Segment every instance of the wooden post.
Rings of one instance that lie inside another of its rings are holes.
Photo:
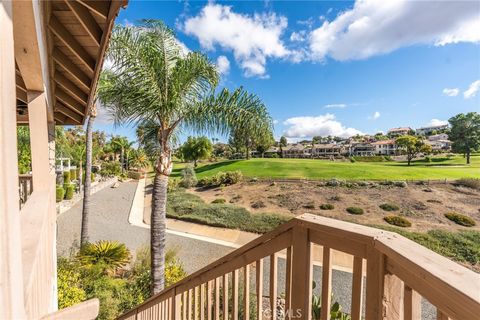
[[[232,320],[238,320],[238,315],[239,307],[238,302],[239,304],[238,293],[239,273],[238,269],[235,269],[232,273],[232,305]]]
[[[44,190],[49,187],[51,182],[50,175],[50,166],[49,143],[48,133],[47,108],[45,93],[41,92],[36,92],[28,91],[28,111],[30,135],[31,156],[32,162],[33,188],[35,191],[40,190]]]
[[[277,318],[276,305],[277,307],[277,275],[278,271],[277,264],[278,258],[277,260],[277,255],[278,254],[274,253],[270,256],[270,275],[269,284],[270,306],[271,320],[276,320]]]
[[[12,15],[12,1],[1,1],[0,6],[0,116],[0,265],[0,307],[0,318],[4,319],[25,318],[24,307],[23,274],[21,246],[20,217],[19,212],[18,169],[16,127],[16,98],[14,45]]]
[[[363,284],[362,286],[363,280],[363,258],[354,256],[354,261],[353,267],[352,286],[352,297],[351,314],[352,320],[362,320],[362,306]]]
[[[329,247],[323,246],[323,251],[322,274],[322,284],[321,293],[322,291],[321,300],[321,320],[330,320],[330,315],[331,293],[332,273],[331,254],[331,250]]]
[[[244,320],[249,320],[250,318],[250,313],[249,315],[250,307],[250,272],[249,265],[244,266]]]
[[[367,269],[366,292],[366,314],[365,318],[371,320],[383,320],[383,295],[384,287],[385,265],[384,257],[381,253],[371,247],[367,255]]]
[[[392,320],[403,319],[403,282],[399,278],[394,275],[390,274],[386,274],[384,278],[384,283],[383,306],[383,314],[385,320]]]
[[[224,320],[228,320],[229,316],[228,315],[228,309],[229,289],[229,284],[228,273],[223,276],[223,318]]]
[[[286,311],[288,315],[288,319],[292,319],[307,320],[311,319],[312,282],[311,244],[309,238],[308,229],[301,226],[296,226],[293,230],[293,238],[292,281],[292,292],[294,293],[291,297],[291,309]]]
[[[415,291],[411,288],[409,286],[405,285],[404,290],[404,319],[407,320],[421,319],[421,296]]]
[[[258,320],[262,320],[263,318],[263,261],[264,260],[260,259],[256,261],[256,277],[257,309],[257,318]]]

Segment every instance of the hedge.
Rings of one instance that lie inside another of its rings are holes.
[[[64,197],[65,191],[62,187],[57,185],[56,190],[56,202],[60,202],[62,201]]]
[[[75,188],[74,184],[68,184],[65,188],[65,199],[67,200],[71,200],[73,197],[74,192]]]

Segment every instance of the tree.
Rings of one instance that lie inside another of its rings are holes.
[[[280,155],[282,158],[283,156],[283,148],[287,146],[287,141],[286,137],[282,136],[281,137],[279,141]]]
[[[268,133],[263,136],[261,136],[257,139],[256,144],[256,151],[260,153],[262,158],[263,158],[265,153],[275,142],[274,138],[272,133],[268,134]]]
[[[166,209],[168,179],[172,171],[172,146],[176,136],[182,129],[190,132],[227,134],[235,126],[240,126],[245,123],[257,123],[259,127],[272,127],[272,121],[265,106],[259,98],[245,91],[241,88],[231,92],[227,89],[215,92],[219,79],[217,67],[203,55],[197,52],[184,53],[171,30],[158,20],[143,20],[140,26],[117,26],[112,33],[108,56],[113,63],[113,67],[103,72],[100,79],[99,94],[107,109],[114,117],[115,123],[136,124],[140,126],[141,146],[149,146],[151,153],[157,155],[152,193],[151,234],[152,291],[154,295],[164,289]]]
[[[480,113],[476,112],[471,112],[464,114],[459,114],[449,119],[451,127],[449,138],[452,142],[452,149],[456,152],[463,153],[466,159],[466,163],[470,165],[470,159],[472,151],[479,150],[480,148]]]
[[[205,136],[199,137],[192,137],[190,136],[185,143],[181,146],[180,151],[182,158],[186,161],[194,161],[194,167],[198,166],[197,165],[197,161],[201,159],[207,159],[211,154],[213,150],[213,146],[209,139]]]
[[[113,137],[111,140],[112,144],[116,146],[120,149],[120,161],[121,165],[122,173],[124,172],[126,163],[125,158],[126,154],[131,147],[133,143],[134,142],[129,142],[127,138],[125,137]]]
[[[93,128],[93,124],[97,114],[96,103],[94,103],[91,108],[90,113],[88,118],[86,136],[86,164],[85,171],[84,192],[82,214],[81,237],[80,242],[80,246],[83,247],[87,244],[88,240],[88,236],[89,230],[88,221],[91,204],[91,183],[92,161],[92,155],[93,133],[92,135]]]
[[[409,135],[405,135],[400,137],[396,139],[396,143],[399,147],[403,149],[407,157],[408,165],[411,166],[411,160],[415,158],[417,154],[422,152],[425,153],[431,153],[431,146],[425,143],[421,138],[414,136]]]

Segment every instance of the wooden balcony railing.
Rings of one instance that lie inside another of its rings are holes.
[[[33,187],[32,176],[31,174],[20,174],[19,177],[19,193],[20,209],[23,206],[33,191]]]
[[[332,283],[332,268],[338,255],[351,256],[352,263],[351,307],[349,312],[352,320],[366,319],[370,320],[389,319],[421,319],[422,306],[421,296],[437,308],[437,319],[478,319],[480,312],[480,275],[397,234],[337,220],[305,214],[260,237],[182,280],[121,316],[121,320],[213,319],[312,319],[312,281],[321,283],[321,319],[330,319]],[[285,300],[284,314],[270,312],[278,309],[279,288],[285,288],[279,293]],[[314,277],[313,264],[321,260],[321,274]],[[268,276],[268,288],[264,287],[264,262]],[[285,276],[280,281],[279,270]],[[267,300],[263,293],[268,291]]]

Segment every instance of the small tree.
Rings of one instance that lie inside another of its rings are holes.
[[[264,136],[261,136],[258,140],[256,144],[256,150],[260,153],[262,158],[264,157],[264,153],[275,143],[273,136],[271,133],[269,133]]]
[[[431,146],[424,143],[422,139],[418,137],[409,135],[405,135],[400,137],[396,139],[396,144],[405,151],[407,157],[408,165],[411,166],[411,160],[415,158],[420,152],[429,153],[431,152]]]
[[[182,158],[186,161],[193,161],[195,168],[197,165],[197,161],[203,159],[209,158],[213,150],[213,146],[211,142],[208,138],[203,136],[204,137],[188,137],[187,141],[183,144],[179,150]]]
[[[451,128],[449,135],[449,139],[453,142],[452,147],[453,151],[463,153],[466,159],[466,163],[470,165],[470,158],[472,151],[480,149],[480,114],[477,112],[470,112],[466,114],[459,114],[449,119],[449,121]]]

